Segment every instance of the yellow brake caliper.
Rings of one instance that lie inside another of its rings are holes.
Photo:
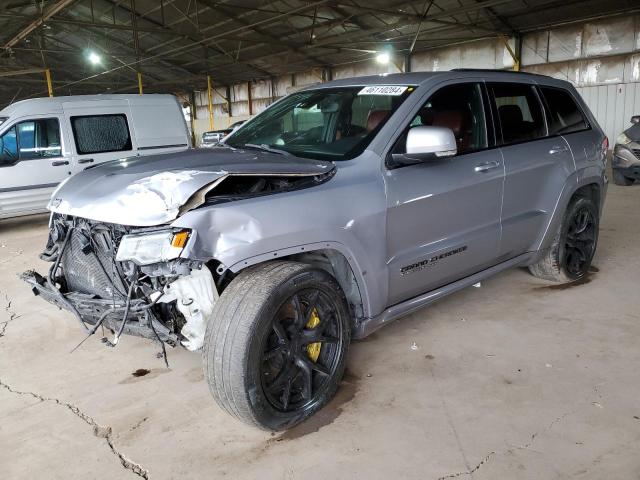
[[[307,353],[309,357],[314,363],[317,362],[322,346],[320,342],[317,342],[306,345]],[[316,308],[313,308],[310,318],[307,324],[306,323],[306,328],[313,329],[317,327],[320,323],[320,319],[317,312]]]

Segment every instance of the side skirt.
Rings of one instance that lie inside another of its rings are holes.
[[[500,272],[514,267],[528,264],[535,254],[535,252],[528,252],[528,253],[518,256],[465,278],[397,304],[388,308],[379,315],[375,317],[364,319],[355,326],[352,338],[357,339],[363,339],[385,325],[400,317],[407,315],[436,301],[450,294],[473,285]]]

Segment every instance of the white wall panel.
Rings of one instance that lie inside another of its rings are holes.
[[[416,53],[411,57],[412,71],[444,71],[456,68],[486,68],[499,69],[512,68],[514,63],[508,50],[501,39],[492,39],[473,42]],[[515,49],[515,39],[509,39],[512,49]]]
[[[583,30],[583,40],[584,44],[583,51],[584,56],[608,55],[633,51],[635,43],[635,20],[634,16],[625,16],[608,19],[605,19],[598,22],[586,23]]]
[[[569,26],[551,30],[549,34],[548,51],[548,61],[553,62],[577,59],[581,57],[582,53],[582,26]]]
[[[630,126],[629,121],[632,115],[640,114],[640,83],[622,83],[615,85],[604,85],[583,87],[579,87],[578,90],[595,116],[598,122],[609,138],[612,145],[619,134]]]
[[[339,66],[333,69],[333,78],[338,79],[370,75],[375,75],[387,73],[395,73],[399,72],[398,68],[391,62],[386,65],[382,65],[372,60],[368,60],[368,61]]]
[[[549,33],[548,31],[543,31],[539,32],[536,32],[522,36],[522,47],[521,60],[522,64],[534,65],[535,64],[545,63],[548,61]]]

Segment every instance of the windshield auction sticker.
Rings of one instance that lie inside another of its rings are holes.
[[[408,87],[404,86],[387,86],[381,85],[379,86],[368,86],[359,91],[357,95],[375,95],[396,96],[400,96],[406,91]]]

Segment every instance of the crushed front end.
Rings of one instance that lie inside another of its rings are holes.
[[[46,248],[40,258],[53,263],[45,277],[34,271],[25,272],[21,277],[31,286],[34,293],[51,303],[74,314],[89,336],[99,330],[111,332],[112,338],[103,340],[109,345],[116,345],[121,335],[130,334],[154,340],[174,346],[180,343],[191,351],[201,347],[207,320],[217,299],[217,291],[212,274],[203,262],[186,259],[181,256],[186,246],[195,236],[195,232],[167,227],[139,228],[94,221],[66,215],[53,214]]]

